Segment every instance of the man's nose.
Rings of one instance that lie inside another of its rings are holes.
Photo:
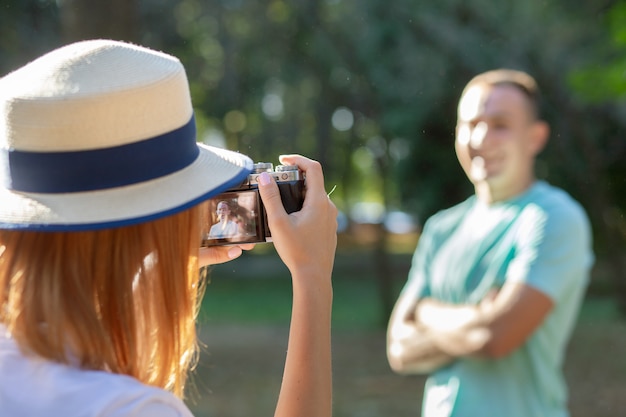
[[[483,122],[479,122],[472,130],[470,137],[469,144],[471,148],[478,150],[483,148],[489,132],[489,128],[487,123]]]

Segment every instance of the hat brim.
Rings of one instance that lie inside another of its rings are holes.
[[[252,170],[253,162],[249,157],[239,153],[199,144],[200,152],[195,161],[183,169],[171,174],[153,180],[116,188],[85,192],[54,194],[17,192],[0,188],[0,229],[63,231],[93,230],[131,225],[164,217],[184,210],[242,183]]]

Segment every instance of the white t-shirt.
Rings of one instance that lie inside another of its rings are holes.
[[[0,325],[0,417],[37,417],[44,416],[85,417],[192,417],[191,413],[184,403],[172,394],[164,390],[146,385],[131,377],[103,371],[82,370],[78,368],[23,354],[4,326]]]
[[[231,220],[230,220],[225,223],[221,222],[215,224],[211,226],[209,233],[209,239],[220,238],[236,237],[239,233],[239,228],[237,223]]]

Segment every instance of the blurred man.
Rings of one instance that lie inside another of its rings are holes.
[[[428,373],[422,408],[422,417],[503,417],[568,417],[566,384],[562,372],[564,351],[577,317],[593,261],[589,222],[581,206],[563,191],[535,178],[534,161],[549,137],[549,126],[539,118],[538,91],[535,80],[525,73],[511,70],[495,70],[477,76],[464,88],[459,105],[455,147],[459,162],[475,189],[475,194],[462,203],[434,215],[426,223],[415,254],[409,278],[398,300],[389,323],[387,348],[389,362],[393,370],[400,373]]]
[[[231,217],[231,210],[227,201],[221,201],[217,204],[216,213],[218,222],[211,226],[208,237],[210,239],[235,237],[235,236],[239,235],[239,226]]]

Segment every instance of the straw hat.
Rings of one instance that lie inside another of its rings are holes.
[[[242,182],[251,170],[253,162],[247,157],[237,153],[196,143],[194,118],[187,79],[183,66],[175,57],[138,46],[110,40],[93,40],[75,43],[53,51],[0,79],[0,228],[34,230],[89,230],[128,225],[162,217],[185,209]]]

